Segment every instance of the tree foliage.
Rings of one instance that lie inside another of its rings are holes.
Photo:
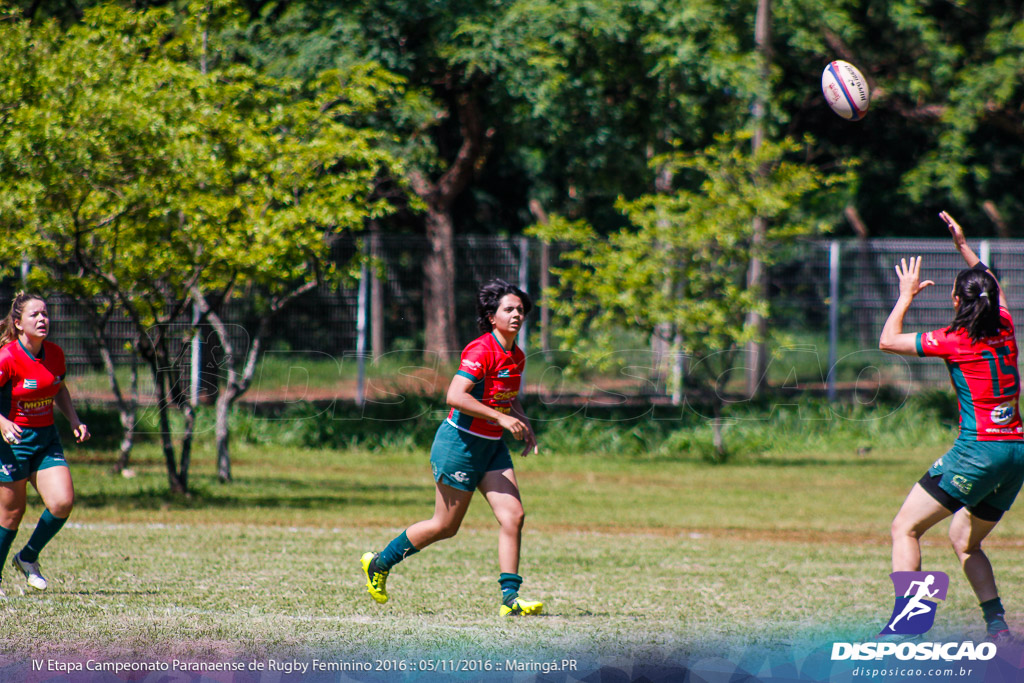
[[[0,250],[3,263],[33,262],[33,281],[49,289],[62,289],[103,315],[116,306],[135,326],[137,348],[151,367],[157,392],[165,454],[172,489],[186,491],[193,412],[180,387],[180,345],[191,332],[179,320],[195,300],[209,317],[236,294],[244,294],[260,322],[247,349],[239,349],[224,335],[227,405],[245,391],[268,320],[296,295],[320,283],[335,281],[330,238],[390,211],[390,204],[375,193],[380,175],[401,173],[397,162],[386,150],[387,133],[349,124],[347,120],[377,106],[400,86],[398,79],[371,63],[330,71],[309,82],[269,78],[248,67],[228,64],[206,71],[205,41],[201,37],[209,17],[198,11],[182,20],[165,11],[133,12],[106,5],[86,11],[84,21],[63,32],[52,22],[36,28],[21,20],[0,23],[6,71],[0,93],[0,222],[9,230]],[[187,415],[180,456],[176,459],[166,413],[173,404]]]
[[[556,270],[559,283],[545,295],[558,316],[554,332],[573,353],[570,362],[577,366],[600,366],[616,358],[624,328],[648,335],[663,333],[678,353],[689,358],[688,385],[720,405],[737,350],[756,333],[746,322],[750,311],[766,312],[767,304],[745,280],[750,259],[756,255],[770,263],[779,245],[825,231],[849,194],[849,172],[827,174],[797,159],[813,141],[766,143],[751,154],[747,135],[734,137],[720,136],[715,143],[697,153],[678,151],[652,161],[670,168],[679,185],[673,192],[651,194],[617,203],[631,224],[604,239],[584,221],[553,220],[549,225],[532,228],[535,235],[571,246],[561,257],[568,264]],[[753,217],[766,218],[768,225],[764,246],[758,248],[753,241]]]

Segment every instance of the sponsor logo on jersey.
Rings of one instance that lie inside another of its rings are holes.
[[[474,371],[479,371],[482,367],[482,363],[470,360],[471,359],[462,359],[461,365]]]
[[[998,425],[1006,424],[1013,420],[1016,412],[1014,404],[1011,402],[1005,402],[993,409],[990,414],[992,422]]]
[[[32,401],[27,401],[19,402],[19,407],[23,412],[36,411],[46,408],[53,403],[53,398],[48,398]]]

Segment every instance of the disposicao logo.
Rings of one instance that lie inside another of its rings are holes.
[[[895,591],[894,606],[891,615],[876,641],[861,643],[833,642],[831,660],[878,660],[894,655],[898,660],[941,661],[967,660],[972,661],[993,659],[997,651],[995,643],[985,642],[978,644],[971,642],[915,642],[906,639],[926,633],[934,624],[938,601],[945,600],[949,585],[949,578],[944,572],[894,572],[890,575]]]
[[[938,600],[945,600],[949,584],[949,577],[944,572],[913,572],[903,571],[889,574],[895,589],[895,601],[892,615],[880,634],[882,636],[893,634],[906,635],[917,635],[926,633],[934,624]]]

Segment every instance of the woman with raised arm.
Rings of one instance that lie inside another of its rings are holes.
[[[0,325],[0,434],[4,442],[0,446],[0,570],[8,555],[26,508],[27,483],[31,483],[42,499],[45,509],[26,545],[12,558],[12,566],[26,577],[28,585],[37,590],[46,590],[47,582],[39,570],[38,557],[41,550],[61,529],[71,512],[74,500],[74,488],[59,435],[54,422],[54,405],[68,418],[76,440],[81,443],[90,437],[88,427],[81,422],[73,406],[65,382],[66,368],[62,348],[46,339],[51,328],[45,301],[40,296],[19,292],[14,298],[9,313]]]
[[[891,525],[893,571],[921,571],[920,537],[934,525],[952,514],[949,537],[965,574],[980,603],[989,639],[1002,640],[1010,636],[990,562],[981,544],[1010,507],[1024,482],[1024,436],[1018,403],[1020,387],[1013,322],[1003,293],[993,273],[967,245],[961,226],[944,211],[940,215],[953,237],[954,245],[969,267],[956,275],[952,291],[953,320],[948,327],[921,333],[903,333],[903,318],[916,295],[935,282],[920,280],[921,257],[903,259],[896,267],[900,295],[883,328],[879,344],[880,350],[898,354],[944,358],[959,402],[960,434],[950,450],[936,461],[911,490]]]

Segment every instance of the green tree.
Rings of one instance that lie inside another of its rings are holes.
[[[381,174],[397,173],[377,131],[346,125],[346,117],[378,105],[399,82],[373,64],[326,74],[311,84],[262,77],[246,67],[197,68],[207,62],[202,15],[191,15],[174,28],[171,13],[152,11],[137,13],[104,6],[86,11],[85,20],[64,33],[50,23],[34,28],[19,20],[2,24],[3,45],[11,57],[0,98],[0,129],[7,143],[0,150],[0,222],[9,229],[0,256],[9,265],[25,255],[38,266],[33,272],[38,283],[70,292],[100,320],[113,307],[124,312],[136,329],[136,348],[150,366],[156,392],[162,442],[172,491],[187,492],[195,412],[184,390],[181,346],[193,335],[198,319],[181,321],[195,300],[219,337],[227,383],[218,398],[217,436],[222,479],[230,478],[227,414],[234,401],[248,388],[261,345],[273,316],[294,298],[332,277],[331,236],[387,212],[391,206],[375,192]],[[258,323],[246,349],[238,348],[223,321],[220,308],[236,294],[251,299]],[[179,458],[176,453],[168,413],[176,406],[185,417]]]
[[[0,256],[8,267],[26,258],[33,264],[32,283],[47,289],[67,292],[88,312],[97,339],[105,344],[102,324],[116,308],[126,313],[136,332],[135,348],[151,367],[157,392],[171,489],[185,491],[192,433],[185,431],[178,463],[166,418],[168,406],[175,402],[170,323],[178,317],[187,298],[185,281],[192,275],[177,225],[176,205],[189,176],[190,148],[182,132],[187,130],[194,107],[188,95],[195,74],[160,55],[167,17],[157,13],[135,16],[112,7],[89,11],[84,21],[65,33],[50,21],[34,27],[12,18],[0,23],[0,47],[6,67],[0,86],[0,128],[5,143],[0,149],[0,221],[6,229]],[[120,461],[126,463],[134,427],[134,406],[118,387],[108,348],[103,355],[126,431]]]
[[[393,211],[393,203],[376,191],[382,175],[401,176],[401,165],[385,149],[386,136],[375,130],[349,125],[347,119],[382,105],[399,84],[396,78],[371,64],[345,72],[327,72],[307,87],[293,81],[273,81],[238,68],[229,76],[221,76],[203,95],[212,118],[198,120],[209,155],[200,188],[182,209],[193,251],[204,264],[202,273],[190,287],[190,294],[214,329],[220,349],[218,368],[223,384],[216,401],[216,437],[219,479],[226,482],[231,478],[228,419],[231,407],[250,387],[259,355],[275,317],[293,300],[319,286],[338,286],[345,273],[336,269],[330,248],[342,232],[362,229],[367,220],[379,218]],[[250,308],[253,325],[242,347],[225,321],[224,307],[234,300],[242,300]]]
[[[812,166],[794,160],[810,142],[765,142],[751,153],[748,136],[724,137],[699,153],[675,152],[652,162],[668,166],[681,185],[675,192],[651,194],[618,205],[633,225],[603,238],[583,221],[552,220],[547,226],[535,226],[531,231],[542,239],[568,241],[573,248],[562,256],[570,264],[556,270],[560,282],[548,293],[559,322],[556,333],[575,366],[605,364],[615,357],[622,329],[638,330],[647,334],[666,333],[666,341],[689,360],[686,382],[690,397],[711,403],[720,457],[725,455],[718,430],[727,384],[741,346],[757,336],[747,317],[751,311],[766,313],[767,303],[758,289],[750,287],[746,277],[750,259],[757,256],[770,263],[776,247],[787,240],[824,231],[841,204],[848,177],[846,173],[826,175]],[[753,217],[766,218],[765,241],[759,244],[754,241]]]

